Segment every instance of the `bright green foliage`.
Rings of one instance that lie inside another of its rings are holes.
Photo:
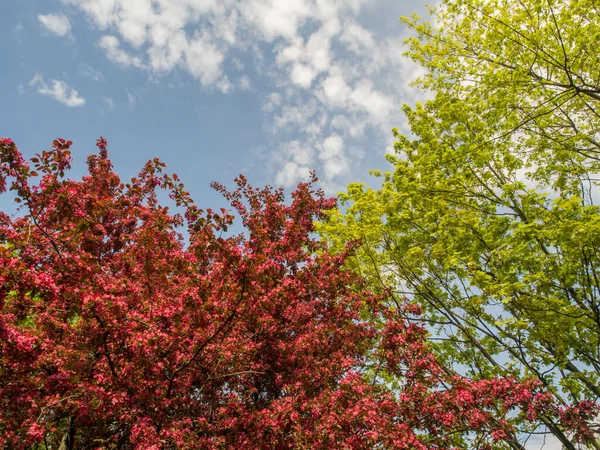
[[[571,0],[555,3],[533,0],[448,0],[434,14],[436,26],[421,22],[415,17],[402,19],[417,32],[409,42],[409,56],[422,64],[428,73],[417,84],[434,92],[433,100],[405,109],[412,134],[403,136],[396,129],[396,155],[387,157],[395,170],[384,175],[381,189],[373,191],[358,183],[351,184],[342,198],[348,209],[331,215],[329,223],[321,224],[321,232],[340,247],[349,239],[360,239],[363,245],[352,264],[377,287],[390,290],[390,299],[399,303],[405,295],[421,305],[432,331],[432,345],[448,370],[466,373],[475,379],[499,375],[539,378],[556,397],[557,408],[598,400],[600,393],[600,212],[594,201],[600,200],[600,191],[593,178],[600,168],[600,12],[593,0]],[[560,439],[566,449],[577,449],[577,437],[563,433],[562,424],[543,417],[540,424]],[[589,432],[584,445],[600,448]]]
[[[416,17],[402,19],[419,34],[409,41],[409,55],[428,69],[428,75],[421,80],[420,86],[437,91],[436,100],[422,112],[418,109],[411,115],[428,116],[425,122],[415,118],[413,128],[435,125],[430,131],[447,146],[465,151],[491,146],[496,162],[509,169],[529,168],[533,178],[563,191],[569,188],[577,194],[590,168],[597,169],[600,155],[600,114],[597,110],[600,99],[600,77],[598,47],[600,40],[600,13],[594,0],[569,0],[560,2],[543,0],[475,0],[457,1],[446,1],[434,15],[440,28],[436,29],[427,23],[420,23]],[[470,151],[475,163],[484,161]]]

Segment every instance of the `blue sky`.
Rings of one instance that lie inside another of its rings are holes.
[[[0,135],[13,138],[23,153],[30,155],[43,149],[57,136],[74,141],[75,168],[80,171],[98,136],[106,137],[117,172],[126,178],[136,174],[146,159],[157,156],[182,178],[199,204],[221,202],[208,185],[213,179],[229,185],[237,174],[244,173],[254,185],[270,184],[291,188],[315,168],[324,188],[331,194],[343,189],[349,180],[368,180],[368,169],[385,167],[383,155],[392,143],[390,129],[405,124],[400,105],[413,102],[422,95],[407,85],[419,72],[418,66],[402,57],[405,30],[398,17],[416,12],[425,15],[425,2],[382,0],[144,0],[3,0],[0,4],[0,15],[6,19],[0,32],[3,69],[0,75]]]

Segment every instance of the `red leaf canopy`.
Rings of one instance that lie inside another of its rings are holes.
[[[308,182],[299,184],[288,205],[281,190],[252,188],[241,176],[233,193],[216,184],[241,218],[245,232],[235,237],[225,234],[234,219],[225,208],[218,213],[197,208],[176,176],[165,176],[162,163],[152,159],[131,182],[123,185],[108,159],[105,139],[98,139],[99,153],[88,158],[89,173],[80,182],[63,178],[70,167],[70,141],[55,140],[51,149],[33,158],[34,172],[10,139],[0,140],[0,191],[14,190],[24,213],[16,219],[0,212],[0,448],[35,448],[204,449],[359,449],[386,448],[437,449],[466,446],[467,440],[479,439],[480,444],[513,437],[508,414],[514,406],[535,415],[547,397],[534,392],[536,385],[500,379],[474,383],[443,373],[426,347],[426,330],[417,322],[405,319],[415,308],[388,307],[383,298],[367,291],[359,277],[343,267],[349,251],[335,255],[313,237],[313,222],[336,205]],[[165,189],[182,214],[172,214],[158,202],[157,189]],[[389,377],[402,381],[391,387]]]

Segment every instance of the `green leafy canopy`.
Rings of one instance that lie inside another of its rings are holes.
[[[354,238],[363,244],[350,264],[380,290],[389,289],[391,302],[407,297],[424,308],[422,319],[429,323],[432,347],[448,371],[462,373],[479,380],[498,375],[539,379],[554,396],[556,407],[562,411],[563,422],[542,416],[537,431],[553,433],[569,450],[584,444],[596,448],[593,425],[582,426],[580,432],[568,433],[564,427],[574,409],[591,406],[600,397],[600,214],[594,199],[600,152],[600,74],[597,51],[600,44],[600,13],[592,0],[545,1],[537,0],[448,0],[432,11],[434,23],[421,22],[417,16],[401,19],[417,33],[409,42],[408,56],[422,65],[427,73],[416,84],[435,93],[432,100],[403,108],[412,134],[404,135],[394,129],[396,154],[387,157],[394,170],[383,175],[381,188],[374,190],[354,182],[340,198],[348,209],[331,213],[327,222],[320,224],[320,232],[337,247]],[[533,427],[522,427],[524,432],[533,432]],[[524,448],[512,441],[510,448]]]

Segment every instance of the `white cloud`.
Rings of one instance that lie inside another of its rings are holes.
[[[140,57],[131,55],[119,47],[121,46],[118,38],[110,35],[106,35],[101,38],[98,43],[99,47],[105,50],[108,59],[122,66],[132,66],[138,68],[144,68],[145,66]]]
[[[109,109],[113,110],[114,108],[115,110],[115,105],[113,99],[109,97],[104,97],[104,101]]]
[[[148,53],[151,68],[156,72],[166,72],[172,70],[181,60],[188,45],[188,43],[185,35],[182,31],[178,31],[164,37],[157,38],[157,42],[161,42],[161,45],[154,45],[149,48]]]
[[[238,87],[243,91],[251,91],[252,89],[252,85],[250,79],[245,75],[244,75],[240,78]]]
[[[310,166],[313,162],[313,156],[314,152],[312,148],[306,147],[302,147],[298,141],[293,141],[292,145],[289,147],[293,150],[292,155],[294,162],[300,165],[305,166]]]
[[[303,130],[308,132],[308,127],[312,125],[316,126],[321,124],[322,120],[319,120],[317,101],[299,102],[294,105],[289,98],[282,106],[279,113],[274,118],[274,124],[276,128],[273,132],[281,132],[281,128],[290,127],[295,130],[293,131]]]
[[[275,179],[275,184],[286,187],[292,187],[299,181],[307,181],[310,177],[310,169],[306,167],[300,166],[293,162],[289,161],[277,172]]]
[[[339,114],[332,117],[330,124],[330,128],[336,132],[340,132],[353,138],[358,138],[364,134],[366,123],[361,121],[354,120],[346,114]]]
[[[349,21],[344,28],[341,38],[341,42],[345,44],[348,48],[348,49],[357,54],[362,54],[366,51],[372,51],[375,46],[374,38],[371,32],[355,22]]]
[[[398,22],[395,35],[367,25],[360,12],[367,5],[370,10],[380,7],[391,8],[388,0],[220,0],[60,0],[65,4],[80,10],[103,35],[98,43],[110,60],[123,67],[132,67],[147,71],[154,77],[175,70],[183,70],[198,81],[202,89],[213,89],[228,94],[237,90],[251,90],[263,99],[264,128],[270,132],[274,152],[269,157],[275,179],[304,178],[308,169],[316,168],[328,182],[352,175],[352,171],[361,170],[351,154],[369,136],[369,151],[383,154],[390,141],[390,129],[394,126],[402,127],[401,104],[415,101],[417,94],[408,84],[418,73],[418,66],[403,58],[403,28]],[[291,141],[299,141],[304,148],[318,149],[320,156],[313,158],[311,167],[293,159],[286,146]],[[326,158],[333,135],[345,142],[336,157]],[[409,11],[389,12],[396,17]]]
[[[321,152],[319,158],[323,160],[333,159],[338,157],[343,154],[343,141],[338,135],[334,134],[326,139],[323,143]]]
[[[311,2],[304,0],[288,0],[284,1],[278,0],[250,0],[241,5],[241,10],[242,16],[246,18],[255,29],[268,43],[280,37],[289,38],[294,38],[297,34],[298,29],[305,20],[311,16]]]
[[[393,106],[393,99],[379,91],[373,89],[373,84],[369,80],[363,79],[356,86],[350,95],[350,100],[357,106],[365,110],[373,119],[383,121],[388,118]]]
[[[310,172],[314,163],[314,148],[303,146],[299,141],[295,140],[281,146],[280,150],[277,156],[278,162],[282,167],[277,173],[275,179],[275,184],[287,187],[292,187],[299,181],[307,181],[310,177]]]
[[[322,143],[320,147],[319,158],[322,162],[323,166],[323,172],[327,181],[331,183],[333,179],[345,173],[349,170],[349,163],[344,150],[344,143],[341,137],[334,133],[327,137]]]
[[[221,66],[224,56],[210,40],[209,36],[203,35],[199,35],[189,42],[185,54],[186,67],[190,73],[199,78],[203,86],[208,86],[218,81],[222,71]]]
[[[228,76],[224,76],[217,84],[217,89],[219,89],[222,93],[227,94],[231,92],[234,88],[234,87],[229,80]]]
[[[314,70],[309,66],[302,64],[295,64],[292,68],[291,74],[291,78],[292,82],[301,87],[306,88],[310,87],[314,78],[316,74]]]
[[[282,104],[282,95],[277,92],[272,92],[267,95],[265,100],[263,102],[262,110],[265,112],[272,112]]]
[[[324,102],[330,103],[333,107],[344,107],[349,99],[351,91],[342,74],[332,74],[325,79],[321,85],[321,88],[325,96]]]
[[[62,14],[56,14],[42,15],[38,15],[38,19],[43,27],[48,31],[58,36],[66,36],[70,34],[71,28],[71,24],[68,17]]]
[[[49,81],[49,85],[45,82],[41,74],[37,73],[28,84],[31,86],[36,88],[39,94],[51,97],[69,107],[75,107],[85,105],[85,99],[81,97],[77,91],[69,86],[63,81],[55,79]]]

